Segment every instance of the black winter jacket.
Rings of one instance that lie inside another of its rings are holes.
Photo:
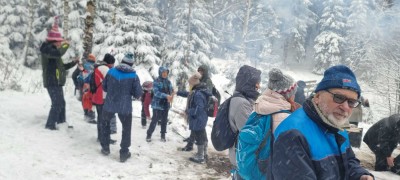
[[[390,157],[392,153],[397,146],[400,142],[400,114],[395,114],[391,116],[383,119],[379,121],[369,128],[364,137],[363,140],[370,148],[374,153],[385,155],[386,157]]]

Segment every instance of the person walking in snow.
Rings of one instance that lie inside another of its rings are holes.
[[[303,103],[303,107],[294,112],[282,122],[279,125],[275,130],[274,135],[275,139],[272,150],[272,174],[274,179],[341,179],[374,180],[373,175],[360,166],[360,162],[355,156],[350,144],[347,131],[341,128],[351,115],[352,109],[360,105],[359,97],[360,99],[361,90],[354,74],[349,68],[343,65],[337,65],[326,70],[322,79],[315,89],[315,95],[309,98]]]
[[[110,68],[114,67],[115,59],[111,54],[107,53],[99,64],[95,64],[94,71],[93,69],[93,74],[95,77],[96,92],[94,93],[93,94],[92,99],[92,103],[96,106],[97,116],[97,139],[100,143],[101,133],[101,127],[104,121],[103,118],[103,109],[104,103],[107,93],[103,90],[103,86],[102,85],[107,73],[108,72]],[[116,120],[115,113],[111,120],[110,125],[111,134],[112,134],[113,128],[113,123],[115,126],[116,122],[115,123]],[[113,144],[117,141],[115,140],[110,139],[110,144]]]
[[[167,133],[166,129],[168,120],[168,114],[170,107],[170,103],[172,102],[174,93],[171,82],[168,78],[169,70],[165,67],[160,66],[159,71],[159,76],[153,83],[153,93],[154,93],[151,104],[153,111],[153,115],[152,120],[149,127],[147,131],[146,141],[151,143],[151,138],[154,131],[156,127],[158,121],[161,120],[161,141],[166,142],[165,134]]]
[[[400,114],[395,114],[388,117],[384,118],[380,120],[370,127],[364,136],[363,140],[373,152],[376,158],[375,167],[375,171],[387,171],[389,170],[395,173],[400,175],[400,154],[395,159],[393,156],[393,152],[397,147],[400,142]]]
[[[207,89],[205,84],[200,83],[201,74],[197,72],[189,78],[188,82],[191,88],[191,92],[183,91],[178,91],[177,95],[178,94],[182,95],[187,97],[187,105],[185,113],[186,113],[189,124],[189,129],[191,130],[191,134],[196,142],[197,148],[197,153],[192,157],[188,159],[192,161],[198,163],[204,163],[206,159],[205,155],[207,151],[206,143],[208,142],[206,130],[205,128],[207,123],[208,118],[206,109],[208,100],[211,96],[211,93]]]
[[[123,58],[121,64],[109,70],[105,78],[102,82],[103,89],[107,94],[103,108],[103,120],[101,128],[101,150],[102,154],[106,155],[110,154],[110,150],[109,146],[110,142],[110,122],[115,113],[117,113],[122,125],[122,139],[120,145],[120,161],[124,162],[131,157],[131,153],[128,151],[131,144],[132,110],[132,97],[138,99],[140,98],[143,92],[140,81],[135,71],[132,67],[134,62],[134,58],[132,53],[127,53]]]
[[[40,46],[42,68],[43,74],[42,73],[44,87],[46,88],[49,94],[51,101],[51,107],[45,127],[47,129],[52,130],[56,130],[56,124],[60,124],[66,122],[66,118],[65,101],[62,86],[64,86],[66,81],[67,70],[71,68],[80,61],[77,59],[69,63],[65,64],[61,58],[69,48],[69,43],[64,40],[61,35],[58,29],[58,17],[56,17],[51,30],[49,31],[45,42]]]
[[[232,98],[230,102],[229,113],[229,120],[231,128],[234,132],[238,132],[246,123],[249,116],[253,110],[253,106],[255,101],[258,97],[260,93],[258,91],[260,87],[261,75],[261,71],[253,67],[247,65],[243,65],[239,70],[236,76],[236,82],[235,91]],[[237,169],[236,156],[236,147],[234,146],[229,149],[229,159],[232,165]],[[233,179],[241,179],[237,172],[235,173]]]

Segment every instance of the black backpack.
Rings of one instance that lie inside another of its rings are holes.
[[[231,128],[230,124],[229,115],[230,102],[233,97],[244,97],[242,94],[238,93],[225,100],[219,107],[218,110],[216,117],[214,121],[211,133],[211,140],[214,147],[217,151],[222,151],[227,149],[231,147],[235,144],[238,134],[238,131],[234,132]]]
[[[208,117],[215,117],[219,106],[220,104],[220,102],[221,96],[219,92],[215,87],[216,86],[213,86],[212,91],[212,95],[218,99],[218,102],[214,102],[214,100],[210,98],[208,101],[208,106],[207,113]]]

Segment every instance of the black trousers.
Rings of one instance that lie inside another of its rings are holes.
[[[66,121],[65,100],[64,98],[62,86],[50,86],[46,88],[48,89],[47,90],[51,100],[51,106],[48,118],[46,123],[46,127],[49,128],[55,128],[55,124],[58,123],[62,123]]]
[[[150,136],[152,135],[157,125],[158,120],[161,120],[161,135],[165,135],[166,131],[166,128],[168,120],[168,114],[169,110],[161,110],[153,109],[153,116],[149,127],[147,131],[147,135]]]
[[[118,116],[121,122],[122,126],[122,139],[120,145],[121,149],[120,150],[120,154],[124,154],[128,152],[129,152],[129,148],[131,144],[131,137],[132,117],[132,113],[128,113],[130,114],[118,114]],[[109,151],[110,137],[110,122],[113,117],[115,113],[108,112],[104,110],[103,111],[102,116],[103,119],[101,123],[101,129],[100,127],[101,133],[101,137],[100,139],[101,145],[103,149],[108,149]]]
[[[193,135],[196,142],[196,145],[203,145],[208,142],[206,131],[207,130],[204,129],[196,131],[192,130]]]
[[[147,123],[146,118],[145,111],[144,110],[144,106],[142,102],[141,116],[141,124],[142,126],[146,126]]]

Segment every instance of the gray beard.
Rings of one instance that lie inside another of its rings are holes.
[[[339,125],[336,121],[331,119],[332,118],[329,118],[324,115],[323,114],[317,104],[313,101],[312,102],[318,114],[321,118],[323,121],[324,122],[330,126],[340,130],[341,131],[343,130],[342,125]]]

